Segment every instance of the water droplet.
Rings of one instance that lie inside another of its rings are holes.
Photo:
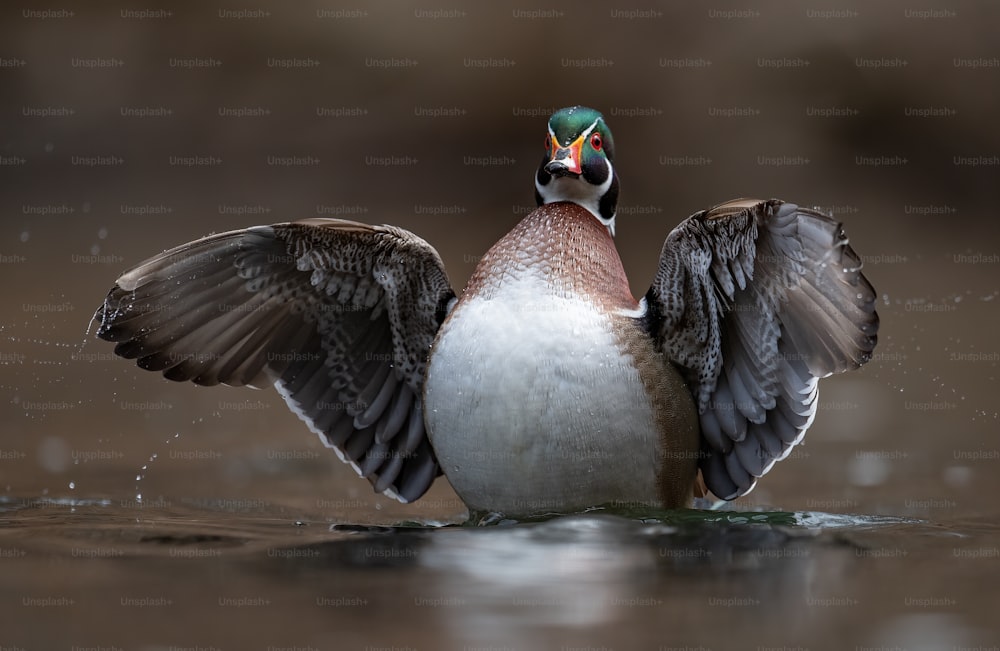
[[[71,481],[70,481],[68,485],[71,490],[74,490],[75,488],[75,482]]]

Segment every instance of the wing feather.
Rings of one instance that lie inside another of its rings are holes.
[[[417,499],[441,472],[426,436],[422,415],[422,387],[427,354],[453,293],[439,256],[425,241],[402,229],[331,219],[315,219],[220,233],[168,250],[123,273],[96,313],[99,337],[116,343],[115,352],[171,379],[204,385],[275,386],[293,412],[380,491],[404,501]]]
[[[742,200],[731,201],[688,218],[670,233],[664,244],[656,277],[646,297],[657,318],[650,321],[650,332],[665,355],[681,370],[689,384],[700,415],[703,453],[699,465],[706,484],[717,496],[730,500],[751,491],[757,480],[801,441],[816,412],[819,378],[858,367],[868,361],[877,342],[878,319],[873,288],[861,272],[861,260],[852,249],[840,224],[827,215],[776,200]]]

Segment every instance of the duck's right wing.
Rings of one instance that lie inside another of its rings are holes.
[[[405,230],[334,219],[315,219],[220,233],[171,249],[144,262],[122,275],[95,314],[100,338],[117,343],[115,353],[175,381],[259,387],[274,385],[290,407],[327,446],[332,447],[379,491],[407,503],[421,496],[441,471],[424,431],[422,392],[427,357],[431,343],[455,296],[438,253],[426,242]]]

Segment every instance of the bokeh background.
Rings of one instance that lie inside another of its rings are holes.
[[[912,516],[943,522],[994,516],[1000,487],[997,397],[1000,231],[996,212],[1000,171],[998,4],[971,1],[642,3],[619,9],[596,3],[474,3],[461,0],[440,5],[404,2],[94,3],[69,7],[8,3],[0,11],[0,383],[0,493],[8,499],[105,498],[125,510],[138,498],[163,507],[199,506],[333,521],[386,522],[398,517],[460,519],[463,507],[442,479],[422,502],[405,507],[376,496],[303,427],[273,392],[175,385],[119,359],[93,335],[89,318],[122,270],[166,248],[218,231],[315,216],[342,217],[409,228],[439,249],[456,288],[461,288],[484,251],[533,207],[532,176],[541,156],[546,117],[556,108],[581,102],[603,111],[614,133],[622,188],[617,243],[636,296],[648,287],[664,237],[681,219],[698,210],[738,196],[776,197],[829,210],[841,219],[878,293],[882,326],[874,360],[859,372],[821,382],[819,415],[803,446],[773,469],[743,505],[799,510]]]

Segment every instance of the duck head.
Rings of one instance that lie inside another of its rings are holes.
[[[600,112],[583,106],[573,106],[556,111],[549,119],[545,143],[545,152],[535,177],[536,200],[538,205],[564,201],[575,203],[589,210],[614,236],[616,206],[619,189],[619,181],[613,165],[614,151],[612,135]]]

